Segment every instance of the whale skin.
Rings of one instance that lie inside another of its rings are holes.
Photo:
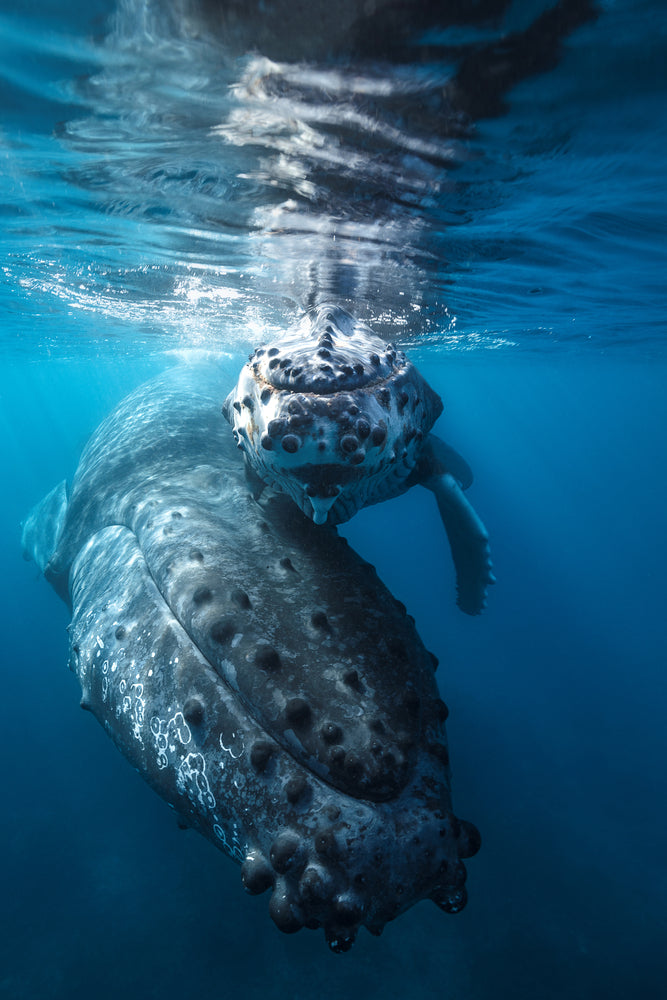
[[[270,891],[269,914],[282,932],[321,928],[334,952],[348,951],[362,925],[373,933],[424,897],[450,913],[466,905],[465,860],[480,847],[477,828],[453,815],[445,721],[448,713],[433,676],[437,662],[421,643],[413,619],[333,526],[315,526],[287,496],[267,490],[254,499],[221,406],[230,387],[218,365],[171,370],[132,393],[101,425],[86,446],[70,488],[62,482],[33,511],[24,524],[23,547],[73,612],[69,628],[70,664],[82,687],[82,707],[92,712],[127,759],[184,820],[240,864],[243,885],[251,895]]]

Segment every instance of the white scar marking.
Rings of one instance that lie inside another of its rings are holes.
[[[221,733],[219,739],[221,749],[230,755],[235,760],[242,756],[245,750],[242,733],[231,732],[231,740],[240,742],[240,749],[238,753],[234,753],[231,743],[230,741],[230,746],[226,746],[223,738],[225,734]]]
[[[213,830],[215,834],[221,842],[225,851],[232,857],[242,863],[247,855],[247,846],[242,846],[238,833],[238,827],[235,821],[232,825],[231,842],[228,840],[227,835],[221,825],[217,816],[213,816],[215,822],[213,826]]]
[[[169,764],[167,751],[174,753],[177,741],[184,745],[190,744],[191,732],[181,712],[177,712],[170,720],[162,720],[155,716],[151,720],[150,725],[157,751],[157,765],[161,770]]]
[[[186,794],[193,804],[199,803],[204,810],[213,810],[216,805],[216,800],[210,788],[206,773],[206,764],[203,755],[199,753],[189,753],[181,762],[176,776],[177,787],[182,794]]]

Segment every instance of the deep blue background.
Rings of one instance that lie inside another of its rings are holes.
[[[0,990],[9,997],[155,997],[177,993],[265,998],[446,996],[456,998],[662,996],[665,972],[666,812],[665,748],[664,499],[665,365],[601,357],[507,355],[437,357],[424,371],[448,403],[441,425],[477,470],[472,498],[489,526],[499,581],[484,617],[469,620],[454,608],[451,563],[431,495],[422,490],[358,515],[345,532],[415,616],[424,640],[440,656],[439,683],[451,709],[449,730],[456,810],[480,825],[484,849],[469,864],[470,906],[453,918],[424,902],[389,926],[379,941],[364,933],[349,956],[330,956],[320,935],[305,931],[290,939],[274,931],[263,900],[244,895],[236,866],[195,834],[179,832],[169,809],[144,786],[89,715],[79,710],[77,684],[65,668],[67,611],[18,552],[18,521],[30,504],[73,463],[82,442],[114,400],[158,365],[148,362],[130,369],[107,364],[15,364],[3,371],[3,468],[9,471],[2,512],[3,578],[3,863],[5,869]]]
[[[411,354],[446,403],[437,431],[464,454],[477,475],[470,496],[491,534],[497,580],[487,611],[470,620],[455,609],[453,569],[432,495],[418,488],[398,500],[361,512],[344,533],[414,615],[427,647],[440,657],[438,681],[452,712],[448,724],[456,811],[480,827],[484,846],[469,863],[469,908],[448,917],[426,901],[389,925],[380,940],[363,932],[347,956],[330,955],[321,934],[280,935],[268,917],[266,897],[250,898],[242,890],[237,866],[194,833],[181,833],[171,812],[119,755],[93,718],[79,709],[77,684],[66,668],[68,613],[31,564],[21,562],[20,521],[51,486],[72,473],[85,438],[127,392],[190,346],[229,350],[230,385],[242,343],[261,336],[267,302],[256,289],[272,287],[271,261],[236,233],[203,249],[194,236],[200,191],[179,199],[178,170],[189,160],[191,136],[171,131],[157,97],[183,102],[171,128],[183,129],[209,92],[181,90],[147,66],[141,89],[119,53],[101,43],[112,2],[0,2],[0,995],[12,1000],[147,1000],[239,996],[244,1000],[626,1000],[663,998],[667,981],[667,24],[662,0],[605,0],[600,21],[576,34],[555,72],[517,87],[508,116],[480,124],[455,178],[471,204],[446,232],[442,254],[452,267],[438,276],[452,326],[429,331]],[[58,122],[80,122],[74,140],[65,142]],[[167,153],[173,186],[159,173]],[[194,137],[211,156],[207,129]]]

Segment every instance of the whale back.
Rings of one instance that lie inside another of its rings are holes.
[[[333,950],[347,950],[362,924],[375,932],[417,900],[428,896],[453,913],[465,904],[463,859],[478,848],[478,832],[452,814],[444,720],[447,712],[435,684],[433,657],[426,651],[405,608],[390,595],[375,573],[332,528],[314,526],[286,496],[266,491],[258,503],[250,494],[241,458],[220,411],[222,378],[208,370],[172,371],[135,392],[103,423],[84,451],[49,567],[52,583],[68,587],[73,614],[70,629],[70,665],[81,682],[83,706],[93,712],[129,760],[188,823],[242,864],[243,883],[251,893],[272,889],[269,913],[282,931],[321,926]]]

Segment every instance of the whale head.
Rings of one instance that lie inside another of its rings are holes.
[[[337,306],[320,306],[305,315],[279,342],[258,348],[242,370],[237,384],[226,400],[222,410],[232,426],[234,436],[250,467],[266,484],[289,495],[315,524],[335,524],[349,519],[358,509],[402,492],[418,458],[422,442],[442,410],[441,400],[401,351],[376,336],[370,328]]]

